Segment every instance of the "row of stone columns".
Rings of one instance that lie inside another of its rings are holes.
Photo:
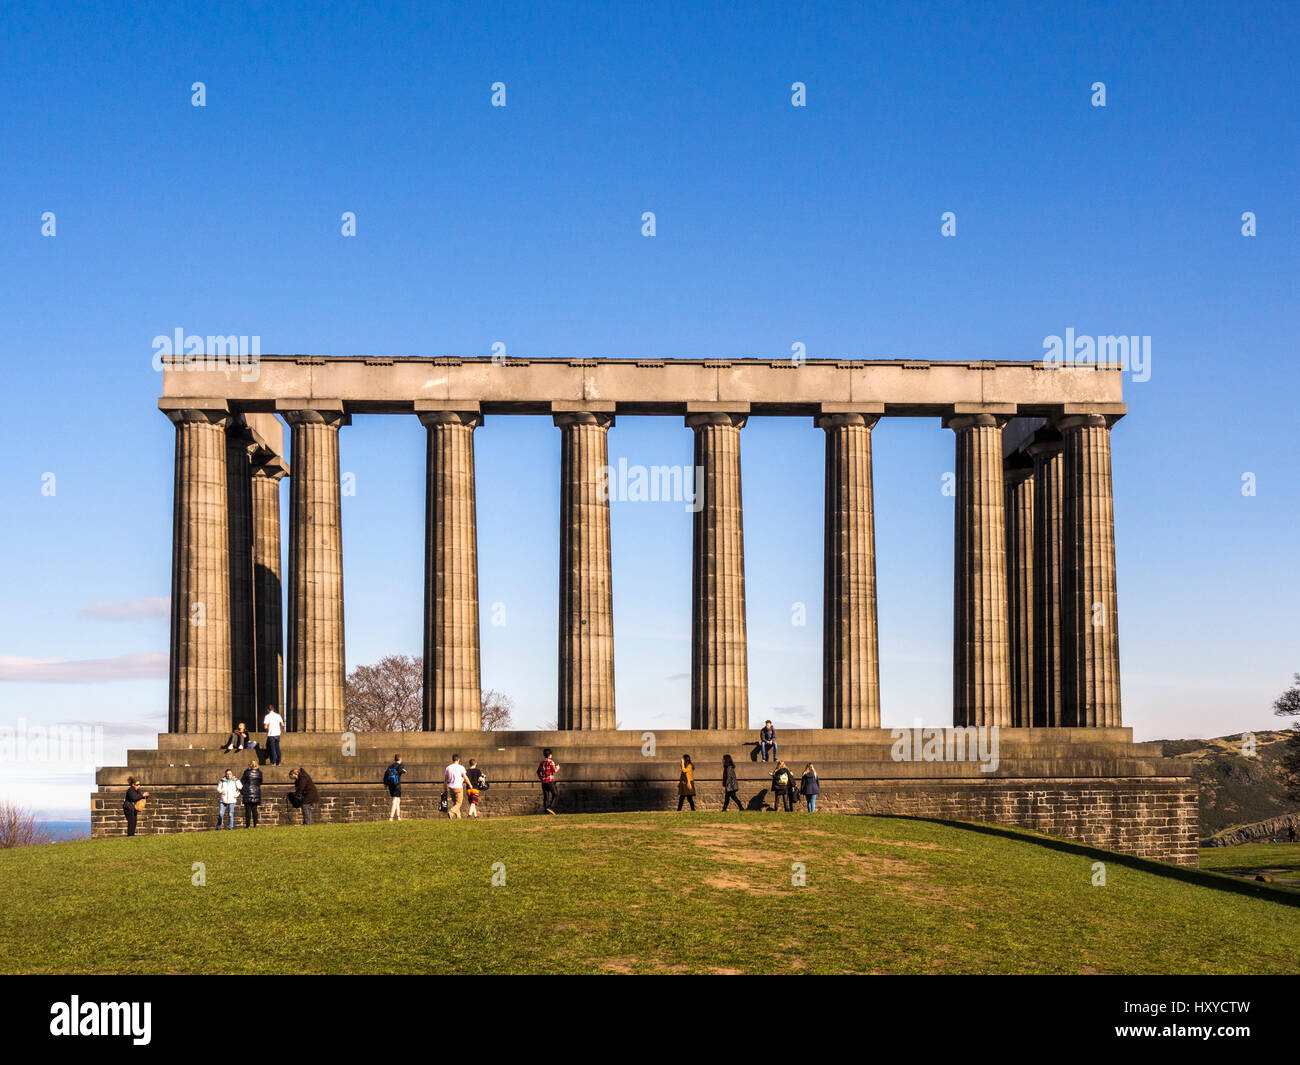
[[[1007,673],[1011,691],[1009,711],[974,700],[976,724],[1006,723],[1019,727],[1118,727],[1122,724],[1118,656],[1118,620],[1110,446],[1110,417],[1098,414],[1067,414],[1044,425],[1004,472],[1005,532],[1010,641]],[[988,648],[984,656],[993,670],[998,670],[996,651]],[[997,562],[996,551],[985,561],[967,558],[968,567]]]
[[[289,472],[277,454],[255,441],[242,419],[231,415],[223,400],[203,404],[171,406],[165,411],[176,428],[169,692],[169,730],[175,732],[222,732],[241,722],[256,729],[262,707],[281,708],[282,646],[279,481]]]
[[[281,676],[285,677],[287,726],[292,731],[343,731],[345,664],[338,430],[349,421],[340,403],[280,401],[279,412],[291,428],[287,673],[281,667],[279,481],[288,472],[218,400],[167,410],[177,430],[169,729],[179,732],[218,732],[241,720],[255,726],[265,706],[280,707]],[[956,443],[953,706],[955,725],[1107,726],[1120,724],[1109,422],[1100,415],[1065,415],[1028,449],[1029,462],[1002,463],[1003,415],[977,412],[949,416]],[[416,409],[427,432],[424,727],[428,730],[478,730],[481,691],[473,432],[482,420],[475,403],[459,409]],[[616,728],[607,436],[613,411],[556,410],[561,435],[558,728]],[[824,555],[823,726],[829,728],[879,728],[880,706],[871,432],[880,415],[862,410],[821,414],[814,423],[826,432]],[[746,413],[710,410],[690,413],[698,494],[693,525],[691,719],[693,729],[749,727],[740,439]]]

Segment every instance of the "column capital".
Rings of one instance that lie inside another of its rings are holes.
[[[421,424],[427,428],[431,428],[439,425],[457,425],[466,426],[473,430],[482,424],[483,418],[479,411],[439,409],[440,410],[417,410],[417,415]]]
[[[975,428],[1003,428],[1013,415],[1002,413],[958,413],[946,416],[942,420],[943,427],[959,432],[966,429]]]
[[[159,409],[175,425],[203,423],[226,427],[232,417],[227,400],[223,398],[205,397],[163,397],[158,402]]]
[[[226,425],[227,446],[239,448],[251,460],[262,448],[241,415],[232,415]]]
[[[825,430],[830,430],[843,427],[863,427],[870,431],[880,419],[881,415],[874,413],[850,412],[839,412],[837,413],[824,413],[814,416],[814,425],[818,428]]]
[[[277,482],[290,473],[288,463],[281,457],[275,454],[265,458],[263,453],[259,451],[254,457],[254,464],[251,471],[253,477]]]
[[[701,411],[688,413],[685,417],[685,424],[688,428],[695,429],[708,426],[730,427],[740,429],[745,426],[748,416],[748,412]]]
[[[1030,462],[1023,462],[1013,458],[1005,459],[1003,468],[1004,482],[1008,487],[1018,485],[1032,478],[1035,472],[1035,466]]]
[[[1054,417],[1052,421],[1053,426],[1062,434],[1081,427],[1110,429],[1118,421],[1122,414],[1092,411],[1068,413]]]
[[[1023,446],[1022,451],[1037,463],[1040,459],[1047,458],[1062,453],[1064,442],[1059,433],[1052,426],[1045,426],[1036,433],[1034,437]]]
[[[611,427],[615,424],[615,416],[612,412],[596,411],[576,411],[553,412],[553,421],[555,426],[562,428],[579,425],[586,426],[594,426],[604,429]]]
[[[323,425],[334,428],[350,424],[350,415],[345,412],[341,400],[299,399],[278,399],[276,403],[276,411],[290,426],[307,425]]]

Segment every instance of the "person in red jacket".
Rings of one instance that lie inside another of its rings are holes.
[[[556,815],[557,791],[555,781],[559,766],[551,757],[553,751],[546,747],[543,751],[543,758],[538,767],[536,773],[542,785],[543,799],[543,812],[549,814]]]

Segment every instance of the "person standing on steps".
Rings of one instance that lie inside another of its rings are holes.
[[[800,792],[805,797],[808,813],[815,813],[817,797],[820,791],[819,782],[814,766],[809,762],[805,767],[800,786]]]
[[[267,747],[268,757],[271,765],[277,766],[281,765],[281,757],[280,740],[284,724],[284,718],[269,704],[263,722],[263,726],[267,734]]]
[[[400,813],[402,789],[401,780],[406,771],[400,754],[394,753],[393,761],[386,769],[383,781],[391,798],[389,821],[401,820]]]
[[[234,813],[237,800],[242,787],[241,783],[233,777],[233,770],[227,770],[225,776],[220,780],[217,788],[219,795],[219,813],[217,831],[223,827],[223,821],[228,830],[234,830]]]
[[[319,800],[318,790],[312,779],[305,769],[301,767],[290,772],[289,777],[295,784],[294,795],[298,800],[302,816],[302,824],[307,825],[313,824],[313,812],[314,806]]]
[[[783,800],[787,813],[793,810],[791,792],[793,784],[793,778],[791,772],[783,761],[778,760],[772,778],[772,782],[774,802],[774,810],[779,810]]]
[[[689,754],[683,754],[681,758],[681,771],[679,781],[679,800],[677,809],[680,813],[684,802],[689,802],[691,811],[695,811],[695,798],[694,767]]]
[[[723,758],[723,770],[722,785],[724,789],[724,813],[729,807],[730,803],[734,801],[738,810],[744,810],[738,799],[738,780],[734,760],[730,754],[725,754]]]
[[[241,777],[244,812],[245,828],[257,827],[261,795],[260,795],[263,776],[255,757],[244,771]]]
[[[768,761],[768,751],[770,747],[773,759],[777,759],[778,747],[776,740],[776,732],[770,720],[766,720],[764,726],[760,731],[760,751],[764,762]]]
[[[543,812],[552,815],[558,813],[556,809],[557,799],[556,776],[560,767],[552,758],[552,749],[548,747],[543,750],[543,758],[537,767],[536,774],[542,786],[543,800]]]
[[[446,767],[444,776],[445,784],[448,794],[448,807],[447,811],[449,819],[462,819],[461,806],[467,779],[465,767],[461,764],[459,754],[453,754],[451,763]]]
[[[127,826],[126,835],[130,837],[136,834],[138,813],[142,810],[150,792],[141,790],[139,780],[132,776],[128,776],[128,784],[123,803],[123,810]]]

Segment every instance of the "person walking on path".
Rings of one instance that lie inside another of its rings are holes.
[[[303,825],[311,825],[313,821],[313,812],[315,804],[319,801],[319,792],[312,779],[305,769],[301,767],[290,772],[289,777],[295,784],[294,796],[298,799],[298,803],[301,811]]]
[[[730,754],[725,754],[723,758],[723,770],[722,785],[724,789],[724,813],[729,807],[730,803],[734,801],[738,810],[743,810],[738,798],[738,780],[734,760]]]
[[[445,769],[444,778],[448,796],[448,807],[447,811],[449,819],[462,819],[461,805],[467,780],[465,767],[461,764],[459,754],[453,754],[451,763]]]
[[[476,759],[471,758],[467,771],[468,784],[467,789],[467,795],[469,807],[467,816],[471,818],[477,818],[481,793],[487,786],[486,776],[479,767]]]
[[[386,769],[383,781],[391,798],[389,821],[401,820],[400,812],[402,789],[401,779],[406,771],[401,755],[394,753],[393,761]]]
[[[763,762],[768,761],[768,749],[770,748],[773,759],[777,758],[778,747],[776,740],[776,732],[770,720],[766,720],[764,727],[760,730],[759,743]]]
[[[689,802],[691,810],[695,812],[695,798],[694,767],[689,754],[683,754],[681,758],[681,769],[679,781],[679,800],[677,810],[681,811],[684,803]]]
[[[261,800],[261,790],[263,775],[259,767],[258,761],[254,758],[243,772],[241,778],[245,828],[258,827],[259,808]]]
[[[544,748],[543,753],[543,758],[536,771],[537,776],[542,785],[543,801],[543,812],[554,815],[558,812],[555,808],[557,800],[556,776],[560,767],[552,758],[552,748]]]
[[[263,726],[267,734],[267,747],[268,757],[271,765],[277,766],[281,765],[281,758],[280,739],[285,722],[283,718],[272,706],[268,705],[266,714],[263,721]]]
[[[233,770],[227,770],[225,776],[219,782],[217,787],[220,803],[217,830],[223,828],[223,821],[228,830],[234,830],[234,818],[235,806],[242,788],[242,784],[234,778]]]
[[[127,789],[124,796],[123,809],[127,827],[127,837],[134,836],[136,832],[138,814],[143,808],[150,792],[141,790],[139,779],[129,775]]]
[[[784,761],[778,760],[772,778],[772,784],[774,796],[774,810],[779,810],[783,800],[787,813],[793,809],[791,792],[793,784],[793,776]]]
[[[808,813],[815,813],[817,797],[820,791],[819,782],[814,766],[809,762],[805,767],[800,786],[800,792],[805,797]]]

